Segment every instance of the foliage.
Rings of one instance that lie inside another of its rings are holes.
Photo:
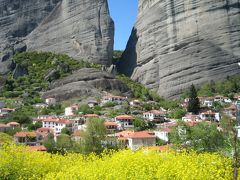
[[[12,136],[9,135],[5,133],[1,132],[0,133],[0,145],[6,144],[10,144],[13,143],[13,139]]]
[[[23,130],[19,127],[16,128],[12,129],[14,128],[7,129],[5,133],[11,136],[15,135],[16,133],[21,131]]]
[[[181,108],[175,108],[177,109],[173,109],[169,114],[168,117],[175,119],[182,119],[182,117],[186,114],[186,110],[185,110]]]
[[[56,143],[54,139],[54,135],[52,134],[48,134],[47,138],[43,143],[43,144],[46,148],[48,152],[52,152],[50,153],[56,152]]]
[[[71,135],[71,131],[67,128],[63,128],[61,131],[61,134]]]
[[[116,61],[119,61],[124,51],[120,50],[114,50],[113,53],[113,62],[115,65]]]
[[[204,153],[200,154],[193,152],[180,153],[174,152],[167,152],[161,153],[153,151],[141,151],[133,152],[129,150],[124,150],[117,152],[102,153],[100,157],[93,154],[86,156],[79,154],[67,154],[63,156],[59,154],[53,154],[30,151],[22,147],[16,146],[8,146],[0,149],[0,179],[43,179],[48,180],[57,179],[61,180],[70,179],[117,179],[121,180],[128,179],[137,179],[141,180],[152,179],[181,179],[185,180],[190,179],[209,180],[222,179],[232,179],[233,176],[231,164],[231,159],[217,154],[209,153]]]
[[[33,131],[37,130],[37,129],[42,127],[42,122],[36,122],[35,124],[31,123],[32,124],[28,124],[28,129],[29,131]]]
[[[83,106],[82,104],[78,110],[79,113],[88,114],[93,114],[94,112],[87,104],[83,104]]]
[[[213,124],[206,122],[202,122],[197,124],[197,125],[192,127],[187,125],[183,123],[180,123],[170,134],[170,141],[178,148],[182,148],[192,149],[199,152],[204,151],[210,152],[215,151],[221,150],[225,148],[225,139],[223,133],[220,132],[217,128],[215,124]]]
[[[51,105],[47,107],[42,109],[40,113],[40,114],[44,115],[48,115],[51,114],[58,115],[62,114],[64,111],[64,110],[61,104],[57,104],[55,105]]]
[[[15,79],[11,73],[9,73],[7,78],[6,83],[2,91],[2,95],[5,97],[22,97],[27,104],[33,104],[41,102],[39,92],[43,90],[47,90],[49,88],[49,84],[53,81],[64,77],[70,74],[74,71],[85,67],[100,68],[100,66],[87,62],[81,61],[77,61],[73,59],[66,55],[56,54],[49,52],[25,52],[23,53],[17,54],[14,56],[14,60],[18,66],[19,65],[27,70],[27,74],[16,79]]]
[[[189,91],[189,101],[188,106],[187,108],[188,112],[193,112],[191,113],[197,114],[199,112],[200,108],[200,104],[197,94],[197,92],[193,84],[192,84]]]
[[[134,130],[136,131],[140,131],[144,130],[148,128],[147,124],[142,118],[136,117],[135,116],[134,125]]]
[[[84,153],[87,154],[94,152],[94,153],[98,153],[102,152],[103,148],[102,141],[104,141],[106,137],[106,128],[103,120],[97,118],[93,118],[93,119],[87,121],[87,126],[86,130],[83,134]]]
[[[151,107],[155,107],[153,108],[158,109],[161,107],[162,107],[166,109],[173,109],[179,107],[178,102],[171,100],[167,100],[160,97],[156,92],[152,91],[151,91],[147,88],[139,83],[138,83],[123,75],[119,76],[117,76],[117,80],[118,79],[127,85],[129,88],[133,93],[134,97],[143,100],[141,101],[146,101],[148,100],[157,102],[157,104],[155,105],[149,105],[145,104],[145,108],[149,110],[150,110]]]
[[[235,93],[239,93],[240,91],[240,76],[238,75],[234,76],[228,77],[227,78],[222,80],[217,81],[213,82],[215,81],[208,82],[202,85],[199,89],[198,94],[201,96],[212,96],[221,94],[222,95],[230,97]]]

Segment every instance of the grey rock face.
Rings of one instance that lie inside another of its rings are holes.
[[[212,80],[217,80],[222,78],[240,73],[240,68],[237,64],[240,60],[240,2],[236,0],[227,1],[223,0],[213,1],[215,0],[193,0],[189,1],[185,0],[139,0],[139,6],[138,19],[135,26],[121,61],[117,69],[130,76],[148,87],[157,91],[161,95],[165,97],[176,97],[184,90],[192,84],[199,85],[204,82]]]
[[[54,82],[51,86],[51,90],[48,91],[43,94],[43,98],[50,97],[54,97],[59,101],[61,101],[69,99],[76,97],[85,97],[90,96],[92,97],[101,95],[101,91],[105,91],[118,90],[123,93],[129,93],[130,90],[129,90],[127,86],[120,81],[114,78],[114,76],[106,72],[101,71],[96,69],[89,68],[85,68],[79,70],[71,75],[63,79]]]
[[[95,63],[107,65],[111,64],[113,46],[114,24],[109,14],[107,0],[35,0],[26,0],[22,1],[16,0],[0,0],[0,59],[0,73],[4,74],[6,70],[9,70],[8,66],[11,62],[5,63],[5,61],[9,61],[14,53],[25,50],[32,50],[51,51],[59,53],[64,53],[78,59],[83,59],[83,58]]]
[[[111,63],[113,48],[114,24],[109,14],[107,0],[64,0],[59,4],[58,4],[48,17],[44,19],[41,23],[27,38],[27,42],[28,50],[35,50],[50,51],[67,54],[77,59],[87,59],[95,63],[106,65],[110,65]]]

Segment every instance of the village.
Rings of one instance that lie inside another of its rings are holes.
[[[105,142],[102,144],[111,144],[116,143],[121,144],[123,148],[128,148],[132,150],[137,150],[144,147],[147,148],[165,149],[172,145],[169,135],[173,129],[177,127],[179,121],[183,122],[189,126],[194,126],[201,122],[215,123],[221,129],[220,123],[223,114],[236,121],[237,111],[237,101],[240,100],[240,96],[237,96],[232,99],[223,96],[207,97],[198,97],[200,104],[201,110],[198,114],[188,113],[187,108],[190,99],[186,97],[180,105],[187,112],[180,120],[169,118],[169,111],[163,108],[153,109],[154,106],[150,106],[150,108],[147,112],[143,107],[143,102],[139,100],[137,99],[129,99],[128,97],[116,96],[108,93],[99,100],[89,100],[86,105],[90,110],[96,107],[101,107],[101,111],[97,114],[91,113],[86,113],[79,111],[81,109],[81,105],[77,104],[73,104],[65,108],[63,114],[59,115],[40,115],[37,117],[32,118],[32,124],[40,124],[41,127],[38,128],[34,131],[29,131],[20,124],[13,121],[6,124],[0,124],[0,132],[6,132],[11,129],[20,129],[20,131],[14,134],[13,138],[16,144],[22,144],[28,146],[32,149],[38,151],[45,151],[47,150],[43,143],[49,136],[51,133],[54,137],[55,142],[61,134],[67,131],[72,141],[81,141],[82,136],[82,132],[86,131],[88,122],[96,118],[103,119],[107,134]],[[56,98],[50,97],[45,99],[45,103],[35,104],[35,108],[45,108],[49,106],[55,106],[57,103]],[[0,116],[3,117],[15,111],[15,109],[7,108],[0,108]],[[214,104],[220,104],[226,107],[220,110],[213,109]],[[137,128],[139,123],[135,122],[140,120],[149,126]],[[144,102],[150,105],[157,103],[153,101]],[[117,110],[125,108],[125,114]],[[112,115],[108,113],[112,111]]]

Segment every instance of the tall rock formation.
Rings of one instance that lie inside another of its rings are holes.
[[[16,0],[0,0],[0,73],[3,74],[7,72],[11,66],[11,61],[8,60],[15,52],[29,50],[50,51],[60,53],[65,53],[77,59],[86,59],[92,62],[105,65],[110,65],[112,57],[114,33],[114,24],[109,14],[108,5],[107,0],[33,0],[26,0],[22,1]]]
[[[181,92],[192,84],[198,85],[206,81],[222,79],[222,78],[240,73],[240,68],[237,63],[240,62],[240,0],[157,0],[139,0],[138,13],[138,18],[127,45],[126,49],[118,66],[118,70],[130,76],[148,87],[157,91],[161,95],[165,97],[177,97]]]

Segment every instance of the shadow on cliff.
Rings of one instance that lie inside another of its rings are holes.
[[[131,76],[134,70],[137,65],[137,58],[136,47],[138,40],[137,33],[137,29],[135,28],[133,28],[125,50],[120,60],[117,64],[117,69],[118,73],[119,73],[123,74],[127,76]]]

